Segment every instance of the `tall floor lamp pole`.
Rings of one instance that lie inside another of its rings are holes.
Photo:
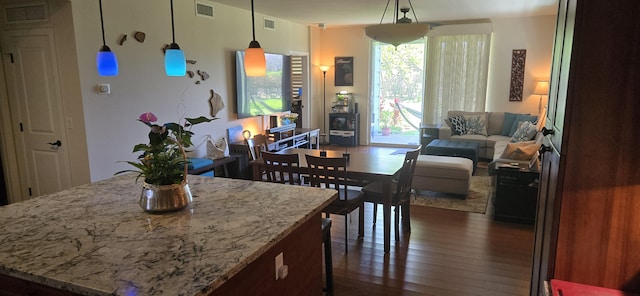
[[[329,68],[329,66],[320,66],[320,70],[322,71],[323,75],[323,124],[322,128],[323,134],[322,132],[321,136],[323,140],[322,144],[325,145],[329,143],[326,139],[327,134],[326,133],[326,81],[326,74]]]
[[[323,133],[322,138],[323,136],[323,144],[327,145],[325,144],[327,143],[326,138],[326,112],[326,71],[323,71],[323,128],[322,126]]]

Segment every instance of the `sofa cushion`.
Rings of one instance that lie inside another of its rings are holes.
[[[504,115],[504,122],[502,128],[502,133],[500,133],[504,136],[510,136],[509,134],[518,114],[516,113],[505,112]]]
[[[445,122],[451,129],[451,131],[453,135],[462,135],[466,134],[466,127],[465,120],[463,115],[458,115],[456,116],[450,117],[446,119],[445,118]]]
[[[502,130],[504,123],[505,117],[505,113],[503,112],[488,112],[487,117],[487,134],[490,135],[500,135],[502,134]]]
[[[510,139],[511,142],[521,142],[531,140],[535,136],[537,131],[536,129],[536,125],[528,121],[523,121],[525,122],[519,122],[518,127],[516,131]]]
[[[481,115],[463,115],[464,120],[466,129],[464,134],[469,135],[482,135],[487,136],[487,114]]]
[[[534,115],[522,114],[518,114],[515,119],[515,120],[512,125],[509,134],[510,138],[512,136],[518,128],[519,126],[519,122],[529,121],[529,122],[533,123],[537,123],[537,121],[538,117]]]
[[[500,157],[500,159],[526,160],[530,160],[533,157],[540,147],[540,143],[530,142],[522,142],[520,143],[507,143],[506,147]]]

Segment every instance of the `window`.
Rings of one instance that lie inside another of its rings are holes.
[[[424,123],[442,123],[448,110],[485,111],[489,55],[491,34],[456,35],[429,36],[427,43],[427,62],[424,113]]]

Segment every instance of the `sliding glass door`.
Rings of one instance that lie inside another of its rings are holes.
[[[374,42],[373,47],[373,64],[371,107],[371,125],[370,144],[381,144],[414,145],[419,143],[419,130],[422,117],[424,85],[425,53],[425,41],[421,39],[412,43],[402,44],[396,48],[392,45]]]

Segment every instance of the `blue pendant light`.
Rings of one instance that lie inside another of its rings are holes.
[[[99,0],[100,12],[101,24],[103,45],[101,47],[96,57],[96,63],[99,75],[102,76],[118,76],[118,63],[115,55],[106,44],[105,37],[103,18],[102,4],[102,0]]]
[[[252,27],[253,39],[250,43],[247,49],[245,50],[244,63],[245,72],[247,76],[265,76],[266,72],[266,60],[264,50],[260,46],[259,42],[255,40],[255,32],[254,13],[254,9],[253,0],[251,0]]]
[[[165,53],[165,71],[167,76],[186,76],[186,59],[184,53],[175,41],[174,19],[173,12],[173,0],[171,0],[171,13],[172,35],[172,42],[166,50]]]

